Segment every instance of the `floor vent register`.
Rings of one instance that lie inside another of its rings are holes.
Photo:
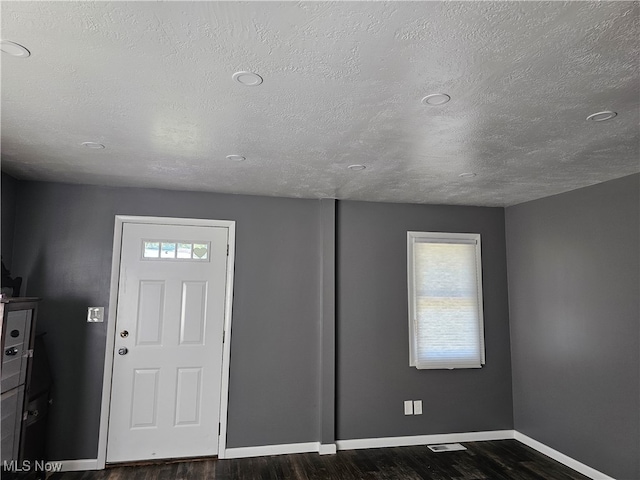
[[[459,451],[466,450],[466,447],[465,447],[459,443],[453,443],[449,444],[445,444],[429,445],[427,447],[432,451],[437,453],[442,452]]]

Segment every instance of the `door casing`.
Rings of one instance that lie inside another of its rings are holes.
[[[97,464],[98,469],[105,469],[108,435],[108,427],[110,408],[111,388],[116,330],[116,317],[118,297],[118,285],[120,273],[120,258],[121,254],[123,225],[127,223],[168,225],[183,226],[199,226],[222,227],[228,229],[228,248],[225,301],[224,326],[224,339],[222,351],[222,370],[220,394],[220,429],[218,443],[218,458],[225,458],[226,446],[229,375],[234,266],[235,264],[235,221],[181,218],[116,215],[115,221],[111,278],[103,382]]]

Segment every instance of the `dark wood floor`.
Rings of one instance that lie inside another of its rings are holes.
[[[228,460],[208,460],[129,467],[114,467],[95,472],[70,472],[51,475],[50,480],[198,480],[202,479],[233,480],[353,480],[357,479],[386,480],[394,479],[411,480],[478,480],[482,479],[501,480],[582,480],[586,477],[514,440],[463,443],[467,451],[433,453],[424,446],[342,451],[334,455],[321,456],[315,453]]]

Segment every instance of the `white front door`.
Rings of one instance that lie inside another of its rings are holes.
[[[123,223],[115,338],[106,461],[115,462],[216,455],[218,451],[218,437],[226,282],[227,274],[228,228],[219,227]]]

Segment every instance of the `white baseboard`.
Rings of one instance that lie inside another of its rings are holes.
[[[320,446],[318,442],[308,442],[306,443],[284,444],[248,447],[228,448],[225,450],[224,459],[242,458],[277,455],[315,452],[319,452]]]
[[[327,455],[336,454],[337,450],[337,447],[335,443],[333,444],[324,444],[320,443],[319,445],[318,452],[321,455]]]
[[[342,440],[336,441],[337,449],[344,450],[378,448],[419,445],[481,441],[512,439],[514,438],[514,430],[502,430],[500,431],[470,432],[466,433],[441,434],[394,437],[372,438],[362,439]]]
[[[586,465],[560,452],[537,441],[515,430],[515,439],[524,444],[553,459],[594,480],[614,480],[613,478]]]
[[[375,438],[365,439],[343,440],[338,441],[334,444],[322,444],[318,442],[313,442],[247,447],[227,448],[219,458],[227,459],[302,453],[317,452],[321,455],[335,454],[337,450],[345,450],[417,445],[439,443],[449,443],[509,439],[514,439],[514,430],[476,432],[449,434]]]
[[[436,444],[514,439],[555,460],[594,480],[615,480],[615,479],[584,464],[517,431],[511,430],[473,432],[461,433],[392,437],[339,440],[334,444],[323,444],[315,442],[232,448],[227,448],[219,458],[229,459],[302,453],[318,452],[320,455],[335,454],[337,450],[346,450]],[[100,470],[98,459],[83,459],[59,461],[62,465],[61,472],[73,471]]]
[[[62,465],[61,472],[77,471],[96,470],[100,470],[97,459],[84,459],[80,460],[69,460],[59,461]]]

